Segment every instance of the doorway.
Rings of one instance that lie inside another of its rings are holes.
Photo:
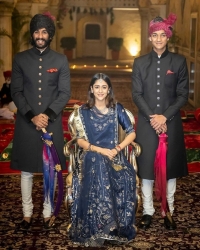
[[[83,53],[83,57],[105,57],[105,49],[106,51],[105,45],[105,41],[104,34],[103,30],[104,30],[101,23],[95,22],[89,23],[91,22],[88,22],[83,25],[83,45],[82,49]]]

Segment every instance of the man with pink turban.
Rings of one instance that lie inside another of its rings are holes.
[[[157,184],[155,176],[154,164],[159,141],[159,134],[165,133],[167,137],[166,170],[166,176],[164,180],[166,181],[165,198],[167,205],[168,213],[162,212],[163,221],[166,229],[171,230],[176,229],[176,224],[172,216],[174,211],[174,196],[176,189],[176,179],[187,175],[188,173],[184,140],[180,109],[188,100],[189,87],[188,86],[188,73],[186,59],[181,55],[169,52],[168,50],[167,43],[172,34],[172,26],[176,20],[176,15],[170,14],[166,20],[158,16],[149,23],[149,39],[152,44],[152,52],[135,59],[133,66],[132,77],[132,92],[133,100],[138,108],[138,122],[136,130],[137,135],[136,140],[141,146],[142,152],[138,159],[138,174],[141,179],[141,186],[143,206],[143,215],[138,228],[146,229],[150,227],[153,215],[155,211],[153,203],[153,186],[155,180],[155,185]]]

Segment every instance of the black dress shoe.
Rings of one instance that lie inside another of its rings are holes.
[[[177,228],[176,225],[176,224],[171,216],[172,215],[168,215],[164,217],[164,225],[166,229],[171,230],[175,230]]]
[[[144,214],[138,226],[139,228],[144,229],[148,229],[149,228],[151,224],[152,216],[147,214],[145,216]]]
[[[31,225],[32,221],[28,222],[25,220],[23,220],[20,224],[20,229],[24,231],[28,231]]]
[[[43,222],[43,226],[44,230],[48,231],[54,229],[55,227],[55,225],[53,221],[52,223],[50,219],[46,221],[44,219]]]

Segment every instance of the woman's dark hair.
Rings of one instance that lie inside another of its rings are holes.
[[[109,77],[105,74],[101,73],[98,73],[94,75],[91,80],[88,89],[88,99],[86,105],[87,108],[92,108],[95,104],[95,99],[94,95],[91,91],[91,87],[93,87],[93,86],[97,80],[101,79],[105,81],[108,84],[109,92],[106,98],[106,106],[107,108],[112,107],[114,107],[116,102],[114,97],[112,85]]]

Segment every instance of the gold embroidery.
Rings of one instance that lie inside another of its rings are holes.
[[[50,146],[54,143],[52,141],[48,140],[42,138],[43,142],[50,147],[52,147]]]
[[[3,153],[2,157],[4,158],[2,159],[7,159],[9,155],[8,153]]]
[[[74,115],[74,122],[73,124],[75,128],[79,135],[79,137],[84,138],[86,139],[87,137],[84,129],[83,124],[80,117],[80,109],[76,107],[75,106]]]
[[[57,172],[61,171],[61,165],[60,164],[56,164],[55,169]]]
[[[121,165],[114,163],[113,162],[112,167],[116,170],[114,171],[119,171],[123,169],[123,167]]]

